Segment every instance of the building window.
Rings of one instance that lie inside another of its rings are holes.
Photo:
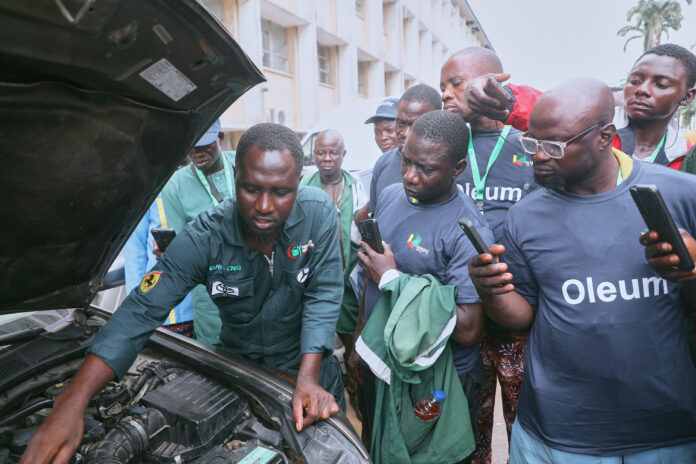
[[[263,66],[283,72],[289,72],[288,61],[288,52],[286,30],[282,27],[265,19],[261,19],[263,54]]]
[[[330,62],[330,47],[321,45],[318,45],[318,60],[319,82],[332,86],[331,60]]]
[[[359,61],[358,64],[358,95],[367,97],[368,93],[367,80],[367,75],[369,64],[369,62]]]

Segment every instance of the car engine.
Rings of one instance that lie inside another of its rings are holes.
[[[84,417],[84,435],[73,462],[122,464],[140,462],[216,464],[233,463],[289,463],[279,424],[252,392],[231,388],[199,373],[171,358],[163,357],[146,349],[138,358],[124,378],[109,384],[92,399]],[[79,367],[96,327],[73,325],[54,334],[43,334],[30,341],[0,347],[0,464],[17,462],[40,425],[48,415],[57,396],[65,389]]]

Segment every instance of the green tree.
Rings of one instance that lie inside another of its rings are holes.
[[[624,45],[624,51],[631,40],[639,38],[643,38],[643,52],[661,43],[661,38],[664,33],[669,38],[669,30],[677,30],[681,27],[681,23],[683,18],[681,7],[678,1],[670,0],[639,0],[638,4],[628,10],[627,19],[629,23],[635,20],[635,23],[625,26],[618,31],[617,35],[624,37],[631,33],[635,34],[627,39]],[[686,0],[689,5],[694,0]]]

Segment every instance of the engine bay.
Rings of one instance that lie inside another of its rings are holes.
[[[270,412],[253,392],[225,385],[192,369],[185,364],[146,348],[138,357],[123,379],[110,383],[92,399],[84,417],[84,436],[72,463],[109,462],[115,464],[141,462],[214,464],[235,463],[288,463],[286,444],[281,431],[281,420]],[[85,351],[98,327],[72,325],[54,334],[43,334],[29,341],[0,348],[0,464],[17,462],[33,436],[50,412],[55,399],[67,386],[81,364]]]

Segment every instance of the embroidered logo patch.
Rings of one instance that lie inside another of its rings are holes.
[[[139,288],[142,293],[146,293],[156,286],[160,279],[162,272],[150,272],[144,276],[142,280]]]
[[[219,281],[214,281],[211,286],[211,296],[219,295],[228,296],[239,296],[239,288],[237,287],[229,286]]]
[[[301,245],[292,244],[288,247],[287,252],[288,257],[293,260],[297,260],[301,256],[306,254],[309,249],[313,249],[314,247],[312,240],[309,240],[307,244]]]
[[[310,267],[306,267],[297,273],[297,281],[300,283],[304,283],[307,279],[310,271]]]

